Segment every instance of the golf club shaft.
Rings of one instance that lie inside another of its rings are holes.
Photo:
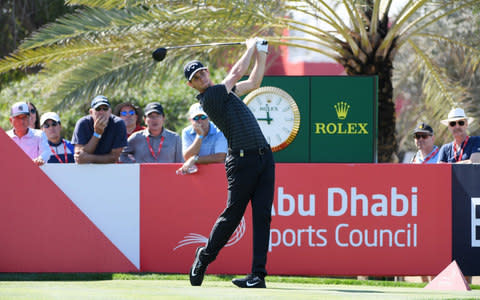
[[[176,46],[172,46],[166,47],[164,48],[168,50],[173,49],[185,48],[198,47],[206,47],[210,46],[211,47],[218,46],[237,45],[241,45],[246,43],[244,42],[229,42],[225,43],[215,43],[197,44],[188,45]]]

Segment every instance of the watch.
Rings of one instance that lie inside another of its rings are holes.
[[[288,93],[277,87],[262,87],[253,91],[245,97],[244,101],[253,113],[257,120],[264,135],[274,152],[284,149],[295,139],[300,127],[300,113],[297,105],[295,101]]]

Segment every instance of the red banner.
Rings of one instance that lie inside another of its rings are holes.
[[[271,274],[352,275],[364,274],[375,275],[394,275],[437,274],[451,259],[451,170],[449,165],[422,166],[383,164],[277,164],[276,190],[272,218],[270,249],[267,268]],[[226,196],[226,184],[225,173],[221,165],[200,166],[199,172],[193,175],[175,176],[176,165],[141,165],[141,242],[141,271],[187,273],[193,260],[194,250],[205,243],[214,222],[225,206]],[[246,224],[241,224],[217,259],[209,268],[210,273],[246,273],[250,272],[251,252],[251,232],[250,211],[246,210]]]

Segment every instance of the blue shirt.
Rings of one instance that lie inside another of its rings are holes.
[[[466,160],[470,159],[472,153],[480,152],[480,136],[470,136],[468,142],[464,147],[464,145],[464,142],[457,148],[457,157],[458,161],[461,160]],[[452,143],[444,144],[441,148],[439,154],[439,161],[451,163],[456,163],[454,152],[454,142],[450,142]],[[460,153],[462,148],[463,145],[463,152],[462,157],[459,158]]]
[[[226,139],[222,132],[209,120],[210,128],[208,134],[202,139],[202,143],[198,156],[205,156],[218,153],[227,153],[228,148]],[[182,149],[184,153],[187,148],[191,146],[195,139],[197,134],[191,125],[183,129],[182,134]]]
[[[126,130],[125,124],[123,120],[115,115],[111,115],[108,124],[103,133],[101,138],[98,143],[94,153],[98,155],[110,153],[113,149],[122,148],[127,145]],[[77,121],[73,134],[71,143],[74,145],[78,144],[81,145],[86,145],[94,134],[94,122],[92,116],[88,115],[83,117]]]
[[[439,149],[435,144],[431,152],[424,158],[423,159],[421,158],[422,154],[420,150],[416,153],[412,163],[421,164],[426,163],[424,164],[435,164],[438,162],[439,154]],[[429,159],[425,162],[424,161],[427,157]]]
[[[63,139],[57,144],[53,144],[52,142],[48,141],[48,143],[50,147],[51,152],[49,153],[51,154],[47,162],[48,163],[75,163],[73,154],[74,152],[74,146],[67,140]],[[54,151],[57,155],[53,154]],[[58,160],[59,157],[61,161]],[[65,157],[65,153],[66,155],[66,160]]]

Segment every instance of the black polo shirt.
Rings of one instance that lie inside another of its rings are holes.
[[[235,150],[245,149],[243,150],[256,149],[264,147],[268,144],[265,138],[254,115],[244,102],[233,92],[228,93],[224,84],[219,84],[207,88],[205,92],[197,96],[197,98],[210,119],[223,133],[227,139],[229,148]]]

